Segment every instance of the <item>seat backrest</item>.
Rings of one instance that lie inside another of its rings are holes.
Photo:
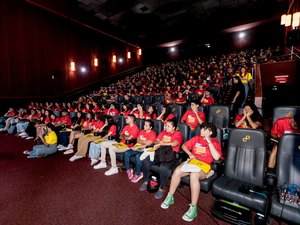
[[[263,187],[264,181],[264,172],[267,154],[266,141],[266,135],[263,131],[259,130],[249,129],[233,129],[230,134],[229,137],[228,145],[225,163],[225,176],[239,180],[246,183],[254,185],[259,187]]]
[[[223,139],[223,130],[221,128],[217,128],[217,134],[215,138],[221,143],[222,143]],[[202,126],[198,125],[195,132],[196,132],[196,135],[200,135],[200,131],[201,127]]]
[[[287,117],[293,117],[295,114],[300,113],[300,106],[278,106],[280,107],[275,107],[273,110],[272,121],[273,126],[277,119]]]
[[[151,105],[152,103],[152,95],[145,95],[144,98],[144,103],[142,104],[147,105]]]
[[[223,106],[219,105],[221,106],[211,106],[209,107],[209,111],[208,122],[213,123],[216,127],[221,128],[227,128],[229,124],[230,117],[229,114],[229,107],[227,106]]]
[[[71,119],[76,117],[77,116],[77,112],[76,112],[72,111],[74,112],[69,112],[69,115]]]
[[[141,95],[135,95],[133,98],[133,103],[136,104],[142,104],[143,102],[143,96]]]
[[[57,117],[61,117],[61,111],[57,110],[53,110],[53,114]]]
[[[154,126],[153,130],[155,131],[157,135],[161,132],[163,131],[164,127],[164,123],[162,121],[158,120],[151,120],[154,122]]]
[[[295,184],[299,186],[300,186],[300,135],[298,134],[284,134],[280,139],[278,147],[277,162],[277,185],[280,186],[284,184]]]
[[[162,95],[155,95],[154,102],[155,103],[163,104],[164,102],[164,96]]]
[[[117,101],[115,102],[119,103],[123,103],[124,97],[122,96],[117,96]]]
[[[116,116],[114,117],[113,118],[113,119],[117,127],[117,134],[119,134],[122,130],[125,125],[126,122],[124,117],[120,116]]]
[[[183,114],[183,106],[181,105],[173,104],[175,105],[171,105],[169,106],[172,112],[177,119],[180,120]]]
[[[145,120],[143,119],[136,119],[136,122],[135,122],[139,129],[139,130],[143,130],[144,128],[144,124]]]
[[[190,128],[187,124],[183,123],[177,123],[178,130],[182,133],[183,139],[183,143],[184,143],[188,140],[189,136]]]
[[[151,105],[155,108],[156,108],[157,112],[157,116],[159,116],[161,113],[164,106],[162,104],[158,104],[156,103]]]

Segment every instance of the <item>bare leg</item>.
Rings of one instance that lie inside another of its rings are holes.
[[[173,195],[176,191],[177,188],[180,183],[182,177],[189,175],[190,174],[186,172],[182,172],[181,169],[181,168],[183,164],[182,164],[178,166],[175,170],[172,176],[171,181],[169,192],[169,193]]]
[[[269,157],[268,166],[270,168],[275,168],[276,162],[277,150],[278,146],[276,145],[274,145],[271,153]]]
[[[206,177],[206,175],[202,172],[192,172],[190,175],[190,180],[191,198],[191,204],[195,206],[198,202],[200,191],[200,180],[207,178]]]

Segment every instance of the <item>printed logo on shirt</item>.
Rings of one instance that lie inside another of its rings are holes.
[[[146,140],[146,139],[144,135],[140,135],[139,139],[140,138],[142,140]]]
[[[166,143],[171,142],[171,137],[166,135],[164,135],[162,139],[164,143],[165,142]]]
[[[127,130],[124,132],[125,136],[129,136],[129,132]]]
[[[291,134],[293,132],[289,130],[285,130],[284,133],[285,134]]]
[[[195,145],[195,149],[197,154],[206,154],[206,147],[202,146],[200,143],[196,143]]]
[[[195,119],[192,115],[188,115],[188,121],[186,122],[190,123],[194,123],[195,121]]]

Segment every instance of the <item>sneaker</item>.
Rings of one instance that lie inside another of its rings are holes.
[[[65,149],[65,150],[72,149],[73,149],[73,145],[72,144],[68,144],[68,145]]]
[[[130,180],[133,178],[133,171],[134,170],[130,169],[126,171],[129,181]]]
[[[19,136],[22,138],[23,138],[23,139],[28,137],[28,134],[24,134],[26,135]]]
[[[31,136],[29,136],[25,139],[28,140],[33,139],[33,137]]]
[[[142,183],[139,189],[141,190],[139,191],[143,191],[147,189],[147,185],[149,184],[146,183]]]
[[[83,156],[77,156],[76,154],[74,155],[68,160],[72,162],[73,161],[83,158]]]
[[[4,128],[0,128],[0,132],[4,130]]]
[[[93,168],[96,169],[108,168],[107,167],[106,161],[105,163],[100,162],[99,164],[94,166]]]
[[[143,178],[143,174],[141,171],[140,175],[135,174],[133,178],[132,177],[131,182],[136,183]]]
[[[17,135],[19,136],[23,136],[28,134],[26,132],[22,132]]]
[[[91,164],[89,165],[93,166],[99,161],[96,159],[91,159]]]
[[[166,209],[168,209],[171,204],[174,204],[174,197],[173,195],[168,193],[167,197],[166,198],[162,204],[161,203],[161,208]]]
[[[197,215],[197,206],[195,206],[191,204],[188,206],[190,206],[188,210],[182,217],[182,219],[188,222],[191,222]]]
[[[62,144],[61,146],[58,146],[58,151],[65,151],[66,150],[66,146],[65,148]]]
[[[64,148],[64,146],[60,144],[56,147],[59,149]]]
[[[66,151],[62,154],[70,154],[74,153],[73,149],[71,149]]]
[[[155,197],[157,199],[159,199],[163,197],[164,193],[163,191],[158,190],[155,194],[154,198]]]
[[[119,173],[118,172],[118,168],[116,167],[111,167],[109,170],[104,173],[106,176],[110,176],[111,175]]]
[[[24,152],[23,150],[23,154],[29,155],[27,154],[29,154],[29,150],[25,150]]]

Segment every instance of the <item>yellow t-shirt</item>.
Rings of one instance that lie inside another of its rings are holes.
[[[246,75],[244,73],[240,75],[239,73],[235,75],[240,76],[241,80],[243,84],[247,84],[250,80],[252,80],[253,77],[252,77],[251,73],[248,72]]]
[[[55,132],[53,131],[50,132],[45,135],[45,141],[48,142],[46,143],[50,145],[57,144],[57,136]]]

